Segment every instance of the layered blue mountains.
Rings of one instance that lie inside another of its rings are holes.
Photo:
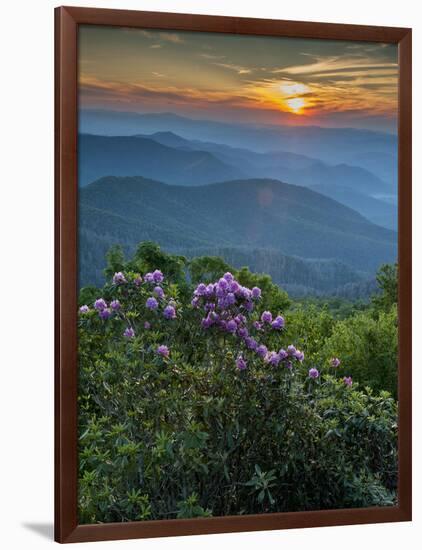
[[[343,128],[257,126],[190,119],[169,113],[141,114],[85,110],[80,113],[78,147],[79,171],[79,220],[80,286],[103,283],[104,255],[112,244],[121,244],[129,254],[141,240],[153,240],[166,250],[191,257],[217,254],[236,267],[247,266],[253,271],[269,273],[275,282],[294,295],[340,295],[351,299],[364,298],[373,291],[375,273],[381,264],[397,260],[397,136],[372,131]]]

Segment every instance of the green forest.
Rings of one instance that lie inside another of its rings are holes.
[[[82,248],[85,266],[90,253],[106,255],[94,265],[105,265],[104,273],[96,272],[96,286],[82,286],[79,293],[78,335],[79,347],[79,522],[86,523],[182,518],[395,505],[397,501],[397,265],[387,262],[378,270],[375,282],[365,290],[365,300],[359,300],[359,277],[351,278],[349,298],[294,292],[266,273],[277,270],[283,259],[268,252],[243,256],[241,248],[206,248],[199,243],[183,255],[146,240],[131,248],[114,245],[106,252],[106,239],[103,247]],[[341,284],[342,270],[322,262],[306,262],[294,258],[284,264],[284,273],[291,269],[291,281],[323,290],[329,275]],[[261,273],[255,268],[267,264],[272,268]],[[93,229],[81,225],[82,238]],[[370,238],[385,238],[381,232]],[[245,262],[253,256],[256,265]]]
[[[107,176],[93,182],[79,190],[79,280],[81,287],[91,283],[101,287],[104,283],[105,256],[112,245],[120,244],[128,257],[134,254],[139,241],[154,241],[170,253],[194,258],[200,256],[219,256],[236,270],[247,264],[251,271],[267,274],[293,297],[318,296],[343,297],[350,300],[363,299],[367,301],[376,288],[375,273],[380,265],[393,262],[397,255],[397,235],[394,231],[375,225],[355,211],[310,189],[265,178],[237,180],[192,187],[166,184],[140,176],[128,177]]]

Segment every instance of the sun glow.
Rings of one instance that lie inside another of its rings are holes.
[[[305,102],[303,98],[299,97],[294,97],[296,98],[287,99],[286,102],[287,106],[289,107],[290,111],[296,114],[301,114],[305,105]]]
[[[289,112],[296,114],[303,114],[306,103],[303,95],[309,93],[310,90],[309,87],[302,83],[296,82],[284,82],[279,85],[279,90],[284,97],[283,98],[284,105],[288,108]]]

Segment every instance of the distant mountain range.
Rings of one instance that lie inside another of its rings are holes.
[[[241,171],[226,164],[207,151],[183,150],[172,148],[151,139],[140,137],[112,137],[88,135],[79,135],[79,177],[80,185],[84,186],[101,177],[110,175],[123,176],[141,175],[148,178],[156,178],[166,182],[184,185],[198,185],[235,178],[241,176]]]
[[[120,243],[130,250],[141,240],[154,240],[168,250],[179,252],[217,251],[233,263],[249,265],[257,271],[268,272],[280,283],[291,281],[315,288],[333,288],[347,282],[358,282],[374,272],[381,263],[395,261],[397,233],[373,224],[352,209],[309,189],[269,179],[245,179],[192,187],[169,185],[142,177],[105,177],[80,190],[80,283],[99,282],[105,250],[113,243]],[[294,256],[296,263],[293,269],[293,260],[285,262],[288,256]],[[293,270],[288,276],[288,264]]]
[[[79,135],[79,182],[82,187],[103,176],[142,176],[171,184],[194,186],[235,179],[272,178],[303,186],[311,187],[319,192],[355,209],[371,221],[384,227],[395,229],[397,221],[395,201],[389,203],[373,196],[388,196],[393,192],[389,185],[366,169],[345,164],[331,165],[307,156],[289,152],[279,152],[258,153],[245,149],[199,140],[188,140],[171,132],[159,132],[151,135],[115,136]]]
[[[329,164],[339,164],[343,163],[360,166],[368,169],[391,186],[396,185],[397,159],[397,135],[350,128],[325,128],[314,126],[296,126],[266,125],[258,126],[250,124],[223,123],[218,121],[193,119],[170,113],[156,113],[144,114],[101,110],[81,109],[79,115],[79,132],[102,135],[121,135],[147,134],[170,131],[189,140],[200,140],[248,149],[258,152],[282,151],[296,153],[318,159]]]
[[[375,152],[370,150],[356,154],[351,152],[346,157],[345,162],[354,165],[360,166],[370,171],[389,184],[393,189],[395,194],[397,192],[398,174],[398,162],[397,147],[394,151],[386,152]]]
[[[112,244],[121,244],[129,254],[142,239],[156,241],[167,250],[191,257],[199,255],[220,255],[237,268],[247,264],[253,271],[269,273],[275,282],[295,294],[322,293],[352,297],[364,296],[374,288],[374,273],[382,263],[396,261],[397,248],[397,135],[347,128],[302,127],[241,124],[188,118],[170,113],[144,114],[81,109],[80,113],[78,146],[80,199],[79,208],[80,285],[103,282],[104,255]]]
[[[362,191],[366,194],[373,193],[387,193],[392,191],[386,183],[366,169],[345,164],[330,165],[319,160],[295,153],[280,151],[265,153],[256,153],[247,149],[235,148],[215,143],[196,140],[189,141],[171,132],[160,132],[145,136],[134,136],[146,139],[151,139],[166,146],[186,151],[192,150],[201,151],[207,151],[225,163],[234,166],[242,167],[243,172],[247,172],[248,177],[264,177],[282,179],[299,185],[312,186],[322,183],[336,185],[340,183]]]

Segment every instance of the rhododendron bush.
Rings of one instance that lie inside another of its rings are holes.
[[[281,300],[266,300],[264,287],[242,285],[235,270],[227,271],[211,281],[194,281],[188,271],[173,269],[168,257],[169,274],[159,266],[143,272],[136,262],[121,263],[120,270],[111,273],[103,289],[82,292],[79,313],[79,514],[82,523],[229,515],[394,504],[396,499],[396,403],[389,393],[360,387],[337,355],[316,363],[317,354],[300,347],[298,341],[290,340],[285,312],[270,308],[271,303],[279,305]]]

